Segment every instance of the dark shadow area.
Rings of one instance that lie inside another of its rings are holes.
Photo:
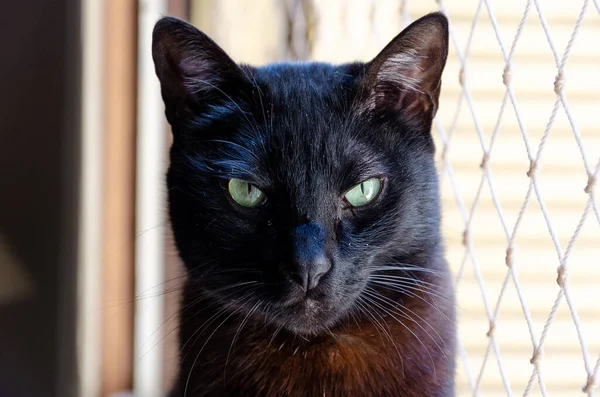
[[[19,260],[19,268],[32,280],[33,294],[0,303],[0,397],[7,397],[75,395],[75,291],[78,159],[77,154],[79,142],[79,56],[80,48],[79,25],[79,0],[32,0],[4,4],[0,26],[2,49],[0,65],[0,234]]]

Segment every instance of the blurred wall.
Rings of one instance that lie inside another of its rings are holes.
[[[71,395],[70,387],[74,385],[74,298],[75,278],[73,257],[75,230],[77,161],[75,156],[79,77],[77,62],[79,22],[79,0],[31,0],[3,2],[0,29],[2,52],[0,67],[0,232],[24,274],[32,281],[32,293],[15,300],[0,302],[0,397]]]

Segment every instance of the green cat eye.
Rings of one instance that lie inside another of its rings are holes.
[[[362,182],[351,189],[345,194],[345,199],[350,205],[354,207],[358,207],[363,206],[370,203],[376,198],[379,193],[381,189],[381,180],[377,178],[372,178]]]
[[[257,206],[264,202],[266,198],[265,194],[255,186],[247,182],[237,179],[230,179],[228,186],[228,191],[234,201],[243,207],[252,208]]]

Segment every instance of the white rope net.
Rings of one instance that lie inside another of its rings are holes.
[[[597,196],[600,165],[600,10],[599,0],[404,0],[332,0],[326,1],[286,0],[290,35],[289,58],[341,61],[372,58],[408,21],[439,8],[450,17],[451,51],[445,74],[440,109],[434,126],[438,147],[444,210],[444,230],[448,245],[448,257],[455,271],[459,322],[459,362],[457,391],[460,396],[548,395],[553,396],[595,395],[600,381],[600,207]]]

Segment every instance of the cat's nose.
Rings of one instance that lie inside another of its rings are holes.
[[[306,292],[316,287],[321,279],[331,269],[331,263],[326,255],[325,248],[325,244],[326,232],[321,226],[313,222],[308,222],[295,228],[293,235],[294,267],[291,276],[301,287]]]
[[[303,262],[297,263],[297,269],[293,277],[300,286],[304,292],[314,289],[319,283],[322,278],[331,268],[330,261],[323,255],[307,262]]]

